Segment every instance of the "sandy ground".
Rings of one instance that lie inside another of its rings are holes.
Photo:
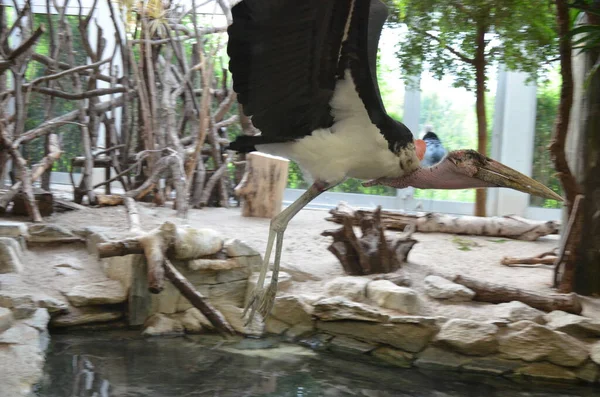
[[[416,290],[423,292],[423,278],[429,274],[450,275],[460,274],[491,282],[499,283],[551,294],[552,271],[546,268],[529,268],[507,267],[499,264],[503,256],[529,256],[552,250],[558,245],[558,236],[548,236],[532,242],[486,237],[459,236],[461,240],[471,246],[469,250],[462,250],[455,235],[437,233],[416,233],[413,237],[419,240],[409,255],[409,262],[403,269],[410,277]],[[305,209],[294,218],[286,231],[282,260],[282,268],[296,275],[303,282],[294,283],[293,292],[321,294],[325,283],[335,277],[344,275],[343,269],[335,257],[327,250],[332,238],[320,236],[322,230],[339,228],[337,224],[325,220],[329,213],[324,210]],[[270,220],[242,217],[239,209],[206,208],[201,210],[191,210],[187,220],[177,219],[172,208],[156,208],[152,204],[138,203],[143,230],[149,230],[167,220],[183,225],[215,229],[228,238],[239,238],[264,255]],[[68,245],[41,252],[28,254],[27,272],[31,275],[27,281],[28,287],[37,288],[57,297],[56,289],[63,290],[77,283],[98,281],[104,278],[95,260],[91,260],[80,244],[78,248]],[[60,213],[48,218],[46,222],[52,222],[75,229],[91,226],[111,229],[109,236],[126,235],[128,228],[127,216],[124,206],[117,206]],[[424,314],[478,319],[489,318],[489,305],[476,303],[461,304],[455,303],[445,304],[437,300],[429,299],[424,295]],[[600,318],[600,300],[596,299],[585,305],[584,314]],[[54,266],[66,262],[82,268],[66,276],[59,273]]]

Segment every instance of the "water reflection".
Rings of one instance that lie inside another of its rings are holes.
[[[35,394],[39,397],[184,397],[200,396],[231,397],[267,396],[272,397],[344,397],[349,396],[372,397],[395,397],[414,396],[433,397],[484,396],[488,397],[529,396],[597,396],[597,391],[591,388],[563,387],[554,386],[541,389],[537,384],[535,393],[530,387],[499,378],[465,375],[437,373],[432,377],[418,371],[381,367],[352,360],[344,360],[273,340],[240,340],[225,342],[217,336],[199,336],[169,339],[142,339],[136,331],[105,334],[54,335],[48,353],[44,378]]]

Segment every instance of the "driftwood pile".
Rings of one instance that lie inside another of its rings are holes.
[[[162,206],[175,191],[175,206],[178,216],[184,216],[189,206],[200,207],[212,204],[227,207],[234,190],[228,168],[233,156],[224,149],[229,140],[228,128],[241,124],[242,133],[255,135],[256,131],[236,103],[226,65],[219,63],[225,42],[226,21],[214,26],[192,11],[201,5],[195,0],[188,2],[140,2],[128,7],[125,2],[95,2],[91,8],[66,0],[46,0],[45,5],[35,3],[36,13],[30,1],[11,3],[11,7],[0,7],[0,190],[4,182],[8,160],[12,160],[12,185],[0,192],[0,211],[8,210],[17,195],[23,191],[27,211],[33,221],[42,221],[33,189],[35,181],[41,181],[41,188],[48,191],[52,165],[64,155],[63,141],[77,126],[81,153],[69,153],[75,204],[85,202],[91,205],[114,205],[124,200],[111,196],[111,184],[117,183],[126,192],[124,196],[139,200],[148,199]],[[38,164],[31,166],[22,149],[43,142],[44,154]],[[73,104],[75,109],[63,114],[55,103],[60,100]],[[93,181],[93,168],[105,169],[104,181]],[[30,114],[44,114],[39,125],[31,126]],[[75,54],[85,52],[89,64],[77,64]],[[229,18],[230,14],[224,2],[215,2]],[[76,182],[73,171],[81,167],[81,179]],[[42,70],[41,77],[35,77],[27,70]],[[106,198],[94,190],[104,186]],[[43,39],[49,44],[40,49],[36,47]],[[96,19],[101,11],[111,19]],[[237,161],[235,166],[243,169],[244,161]],[[41,8],[48,14],[39,14]],[[242,170],[235,173],[241,178]]]
[[[333,242],[328,248],[339,260],[348,275],[361,275],[383,273],[388,273],[398,270],[405,261],[411,249],[417,241],[411,238],[412,230],[403,236],[386,237],[381,215],[381,207],[379,206],[371,213],[343,214],[340,218],[343,225],[340,229],[323,231],[321,235],[333,237]],[[353,227],[354,223],[358,225],[361,231],[360,238],[356,234]]]

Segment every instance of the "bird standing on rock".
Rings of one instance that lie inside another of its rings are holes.
[[[291,219],[306,205],[323,192],[349,178],[368,180],[364,186],[380,184],[400,188],[411,186],[419,188],[448,189],[506,187],[554,199],[562,199],[545,186],[502,164],[471,150],[452,151],[435,166],[427,168],[420,165],[426,151],[426,142],[414,138],[410,130],[387,114],[381,98],[376,75],[376,60],[379,38],[388,13],[386,5],[379,0],[243,0],[232,8],[232,23],[228,29],[228,50],[234,90],[244,111],[261,134],[257,136],[240,136],[230,144],[230,149],[240,152],[259,151],[293,160],[313,178],[314,182],[301,197],[272,219],[263,263],[257,284],[245,312],[250,309],[249,322],[257,310],[265,317],[270,311],[276,295],[284,232]],[[275,254],[270,287],[263,288],[274,244]]]

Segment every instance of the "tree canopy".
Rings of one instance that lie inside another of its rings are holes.
[[[387,0],[395,11],[390,19],[391,23],[404,22],[408,27],[408,31],[400,40],[397,54],[403,74],[407,76],[418,75],[426,66],[438,80],[449,73],[455,77],[455,86],[475,90],[475,70],[478,30],[485,31],[485,46],[484,57],[486,66],[495,63],[503,63],[511,70],[527,72],[535,79],[544,71],[550,60],[557,56],[557,36],[553,2],[543,0]]]

